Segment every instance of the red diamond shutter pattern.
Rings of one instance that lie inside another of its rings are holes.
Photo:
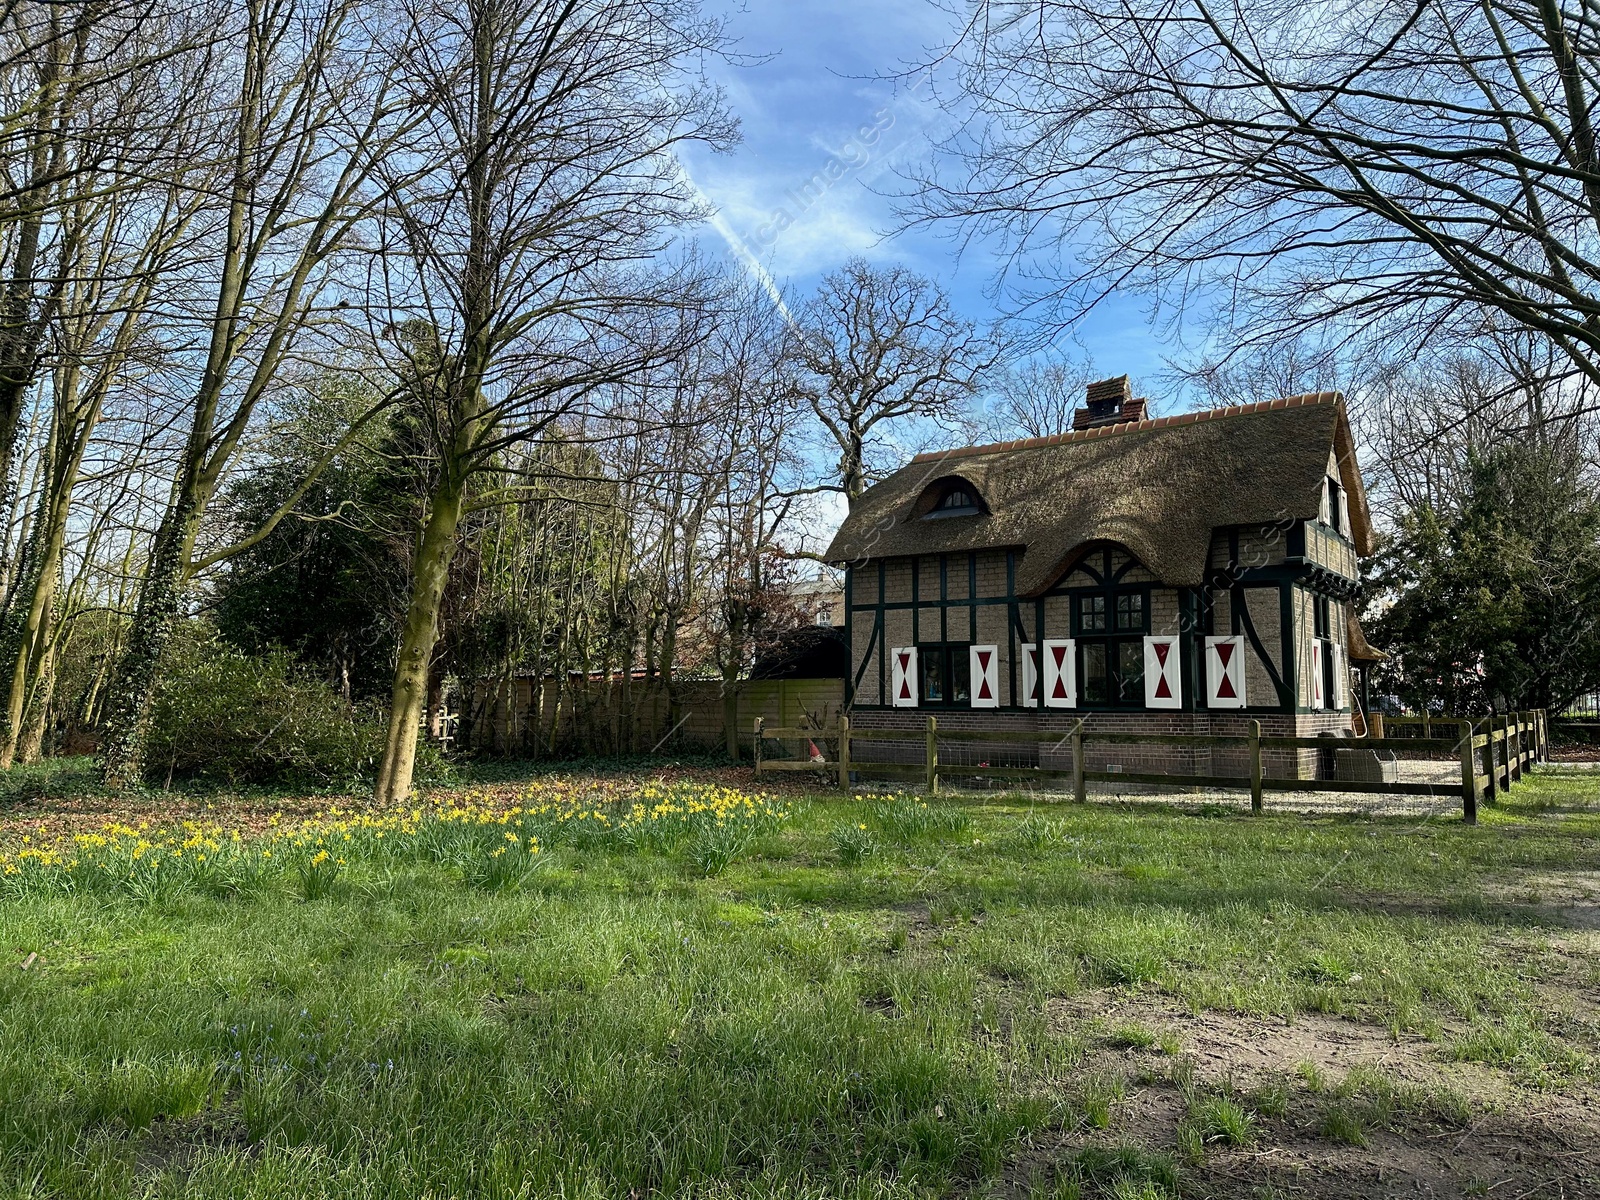
[[[998,673],[999,661],[999,647],[995,645],[974,645],[969,648],[972,696],[971,703],[974,708],[996,708],[1000,706]]]
[[[1145,685],[1145,705],[1151,708],[1174,709],[1181,707],[1180,682],[1178,675],[1179,658],[1177,637],[1169,635],[1148,636],[1144,640]]]
[[[1242,636],[1238,635],[1209,636],[1205,639],[1207,704],[1212,707],[1237,709],[1245,706],[1244,652]]]

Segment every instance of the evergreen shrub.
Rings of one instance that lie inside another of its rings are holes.
[[[288,652],[280,650],[252,655],[212,641],[175,646],[154,704],[147,756],[148,781],[158,785],[170,780],[201,780],[229,785],[268,785],[322,788],[356,786],[371,775],[382,749],[385,729],[380,711],[350,704],[323,680],[307,675]]]

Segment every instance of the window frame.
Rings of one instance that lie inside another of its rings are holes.
[[[1144,648],[1151,624],[1151,584],[1142,582],[1127,584],[1112,583],[1101,587],[1077,588],[1069,590],[1072,634],[1075,644],[1079,709],[1142,710],[1145,706],[1144,673]],[[1139,620],[1135,627],[1121,628],[1118,623],[1119,599],[1138,596]],[[1086,629],[1081,618],[1087,601],[1094,599],[1104,602],[1104,627]],[[1094,678],[1089,669],[1091,659],[1103,653],[1105,696],[1093,699]],[[1124,670],[1125,660],[1136,665],[1131,673]]]
[[[1320,523],[1339,537],[1347,541],[1351,540],[1352,532],[1348,525],[1348,493],[1339,479],[1332,475],[1325,475],[1324,482],[1321,509],[1319,516]]]
[[[921,521],[984,515],[988,509],[977,489],[963,480],[955,479],[946,482],[940,489],[935,499],[924,510],[921,505],[927,503],[926,498],[918,506]],[[966,503],[952,506],[948,501],[960,495]]]
[[[940,709],[949,708],[970,708],[972,691],[970,650],[973,642],[917,642],[918,666],[917,693],[919,707]],[[927,696],[926,682],[928,667],[934,663],[938,664],[945,682],[945,696],[937,701]],[[955,694],[957,680],[964,677],[966,681],[966,696],[958,699]]]

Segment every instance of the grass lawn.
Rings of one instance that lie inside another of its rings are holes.
[[[264,872],[225,887],[12,892],[0,910],[0,1196],[388,1197],[903,1196],[1600,1196],[1600,777],[1551,771],[1532,776],[1474,829],[1448,819],[1383,821],[971,797],[922,805],[786,793],[787,816],[728,844],[549,836],[527,873],[486,874],[447,854],[353,853],[336,873]],[[2,849],[81,804],[14,792]]]

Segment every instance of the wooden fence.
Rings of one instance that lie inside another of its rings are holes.
[[[1138,733],[1087,733],[1080,719],[1069,732],[939,730],[936,717],[928,717],[924,731],[853,729],[847,716],[840,716],[835,727],[767,725],[763,717],[754,719],[754,762],[757,778],[765,772],[824,771],[847,791],[853,774],[915,777],[929,795],[937,793],[941,777],[957,776],[1028,780],[1071,777],[1074,800],[1084,802],[1089,780],[1190,788],[1250,788],[1252,811],[1263,811],[1265,791],[1314,791],[1416,796],[1459,795],[1465,822],[1476,823],[1479,800],[1491,801],[1519,781],[1528,765],[1548,760],[1547,717],[1543,710],[1479,719],[1432,717],[1422,731],[1431,734],[1448,724],[1455,737],[1412,736],[1408,731],[1385,737],[1263,736],[1259,722],[1251,721],[1248,735],[1169,735]],[[1284,778],[1265,777],[1262,767],[1262,749],[1363,749],[1427,753],[1460,761],[1460,783]],[[1249,763],[1248,777],[1086,770],[1084,747],[1092,743],[1154,745],[1183,748],[1245,747]],[[955,743],[1032,743],[1060,750],[1070,748],[1072,765],[1068,768],[940,765],[940,739]],[[919,764],[854,759],[852,745],[865,742],[921,743],[923,761]],[[771,739],[804,741],[807,754],[799,758],[773,758],[765,752],[764,743]],[[1389,730],[1408,720],[1389,720]]]
[[[726,751],[731,758],[739,753],[742,734],[756,715],[779,724],[831,724],[844,705],[842,679],[742,681],[730,686],[716,680],[676,680],[670,689],[663,679],[590,679],[577,677],[480,681],[468,691],[462,734],[467,745],[480,752],[510,756],[558,756],[629,752]]]

